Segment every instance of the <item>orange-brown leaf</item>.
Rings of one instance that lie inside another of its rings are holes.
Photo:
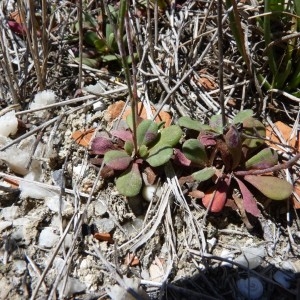
[[[94,133],[95,129],[93,128],[92,128],[85,131],[78,130],[72,133],[72,139],[74,139],[76,143],[87,148],[89,145]]]

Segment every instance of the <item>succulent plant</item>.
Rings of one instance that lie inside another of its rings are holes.
[[[104,155],[104,164],[108,167],[116,171],[122,171],[121,174],[117,175],[116,186],[119,192],[126,196],[134,196],[138,194],[142,188],[143,182],[141,174],[141,170],[148,165],[154,168],[161,166],[168,162],[171,158],[173,154],[173,148],[179,141],[182,135],[182,129],[177,125],[172,125],[163,129],[163,123],[159,124],[150,120],[142,120],[137,127],[136,131],[137,153],[135,150],[133,136],[131,117],[129,115],[127,122],[129,129],[124,129],[114,130],[110,133],[113,137],[118,139],[120,143],[117,145],[111,139],[101,136],[94,139],[90,148],[94,154]]]
[[[191,137],[184,142],[182,146],[182,150],[176,148],[175,157],[177,162],[184,166],[198,168],[199,170],[188,177],[196,182],[201,182],[210,179],[214,181],[212,186],[207,190],[202,200],[203,205],[208,208],[211,212],[221,212],[232,189],[231,187],[232,183],[236,182],[242,195],[243,204],[245,211],[257,217],[260,213],[254,196],[247,186],[251,185],[267,197],[273,200],[283,200],[288,198],[292,192],[292,185],[284,180],[272,175],[254,174],[253,170],[266,170],[266,173],[271,168],[278,164],[278,156],[276,151],[266,146],[264,141],[265,135],[265,127],[260,121],[253,117],[253,110],[245,110],[237,114],[231,123],[227,125],[227,128],[222,128],[221,115],[215,115],[210,120],[209,125],[204,125],[197,121],[193,120],[188,117],[183,117],[179,119],[179,125],[186,128],[192,132]],[[194,132],[199,132],[196,137]]]

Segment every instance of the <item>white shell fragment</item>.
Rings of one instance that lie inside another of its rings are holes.
[[[85,284],[82,283],[79,279],[68,276],[67,284],[66,285],[64,289],[64,280],[61,280],[59,284],[58,285],[58,289],[61,296],[60,298],[62,299],[66,297],[71,297],[73,294],[83,292],[86,288]]]
[[[258,278],[254,277],[250,277],[245,279],[240,279],[236,282],[238,290],[242,296],[246,298],[248,300],[257,300],[261,298],[264,292],[263,284],[262,283]]]
[[[0,117],[0,135],[7,137],[10,135],[14,135],[17,131],[18,127],[18,121],[15,115],[15,111],[13,110],[12,110]]]
[[[44,107],[45,106],[52,104],[56,102],[56,96],[53,90],[44,90],[44,91],[38,92],[35,96],[33,101],[30,105],[30,109],[39,109]],[[43,117],[46,115],[47,111],[48,110],[43,110],[41,111],[37,111],[33,113],[39,117]]]
[[[273,276],[273,279],[277,282],[284,287],[288,289],[291,287],[292,281],[293,281],[295,276],[294,275],[293,273],[285,271],[285,272],[278,270],[278,272],[277,270]]]
[[[234,261],[235,262],[241,265],[250,269],[254,269],[259,266],[262,262],[265,256],[265,250],[264,246],[261,246],[256,248],[252,247],[246,247],[242,248],[242,254],[237,257]]]
[[[147,185],[143,187],[142,191],[142,195],[145,200],[149,202],[151,202],[155,196],[158,197],[162,196],[161,195],[161,188],[156,185]]]
[[[54,228],[50,227],[45,227],[41,232],[39,237],[38,244],[40,247],[47,248],[51,248],[55,246],[58,242],[59,241],[59,237],[55,232]]]

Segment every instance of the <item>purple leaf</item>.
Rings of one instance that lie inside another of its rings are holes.
[[[260,212],[257,206],[257,204],[255,200],[253,195],[242,181],[235,177],[234,177],[238,184],[243,197],[243,204],[245,211],[251,214],[256,217],[260,216]]]
[[[214,135],[209,133],[200,132],[200,133],[197,138],[204,146],[214,146],[216,145],[216,141]]]
[[[111,134],[115,137],[116,137],[126,142],[127,141],[133,141],[132,133],[130,131],[124,130],[111,130]]]
[[[91,145],[91,150],[93,154],[98,154],[102,155],[106,153],[107,151],[112,150],[115,148],[113,143],[112,142],[112,141],[107,138],[100,136],[93,138]]]
[[[187,167],[191,165],[191,160],[190,160],[178,149],[174,149],[174,162],[180,164],[178,165],[186,166],[187,166]]]
[[[233,125],[231,125],[229,129],[225,135],[225,141],[229,149],[230,148],[241,148],[241,139],[240,134],[236,127]]]
[[[116,150],[112,150],[107,152],[106,152],[104,156],[104,163],[109,167],[115,170],[123,170],[127,169],[130,164],[132,159],[131,158],[126,152],[121,150],[122,151]]]

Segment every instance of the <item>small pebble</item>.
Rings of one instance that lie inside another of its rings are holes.
[[[73,294],[83,292],[86,288],[85,284],[83,284],[80,280],[68,276],[67,284],[66,285],[64,290],[63,292],[62,290],[64,286],[64,280],[61,280],[58,286],[59,292],[60,290],[60,295],[62,295],[62,291],[63,293],[63,298],[67,297],[67,298],[72,296]]]
[[[94,223],[97,229],[97,232],[104,233],[104,232],[107,233],[111,232],[115,227],[115,224],[111,219],[107,218],[101,218],[103,219],[98,219],[94,220]]]
[[[55,246],[59,240],[59,236],[55,233],[55,230],[51,227],[45,227],[41,232],[39,237],[38,244],[40,247],[47,248],[51,248]]]
[[[23,260],[14,260],[13,263],[13,267],[14,271],[16,274],[17,275],[23,275],[25,272],[27,268],[27,263]]]
[[[12,207],[6,207],[2,209],[1,214],[3,218],[3,219],[7,221],[16,219],[19,215],[19,211],[18,213],[19,207],[15,206],[10,206]]]
[[[107,206],[102,203],[101,201],[97,201],[95,204],[94,209],[95,215],[98,216],[103,216],[107,211]]]
[[[9,228],[12,226],[12,222],[10,221],[0,221],[0,233]]]

